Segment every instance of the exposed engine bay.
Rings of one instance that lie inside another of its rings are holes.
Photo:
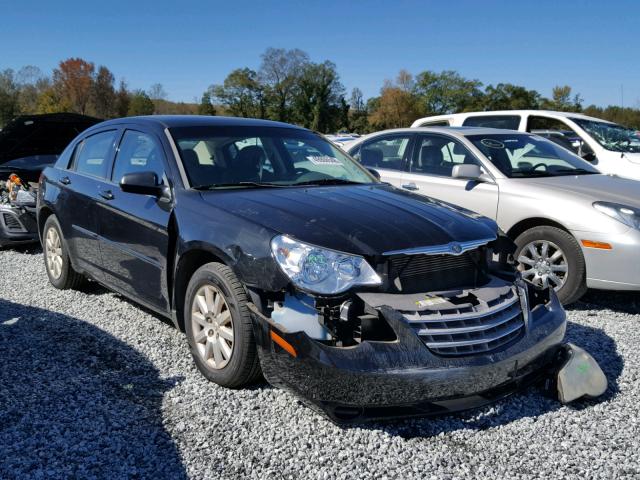
[[[6,180],[0,182],[0,246],[4,243],[15,243],[37,241],[36,203],[37,199],[37,184],[24,181],[16,174],[12,172]]]

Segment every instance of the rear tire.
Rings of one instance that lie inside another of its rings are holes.
[[[58,289],[76,289],[82,285],[86,281],[85,277],[75,271],[71,263],[66,242],[63,236],[61,227],[55,215],[50,215],[45,222],[43,230],[42,241],[43,253],[47,275],[51,284]]]
[[[560,301],[565,305],[575,302],[586,293],[586,270],[584,257],[578,243],[572,235],[561,229],[549,226],[540,226],[529,229],[517,237],[515,241],[517,247],[515,257],[524,279],[539,286],[548,285],[554,287]]]
[[[239,388],[254,382],[262,376],[253,331],[252,321],[248,310],[246,293],[241,283],[230,268],[220,263],[208,263],[199,268],[193,275],[187,288],[184,307],[185,331],[192,355],[198,369],[207,379],[227,388]]]

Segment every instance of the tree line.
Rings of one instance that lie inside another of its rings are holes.
[[[257,70],[246,67],[238,68],[230,72],[221,84],[213,84],[203,92],[199,102],[171,102],[161,83],[154,84],[147,90],[129,89],[125,80],[116,81],[112,72],[107,67],[79,58],[64,59],[48,76],[35,66],[26,66],[17,71],[6,69],[0,72],[0,128],[17,115],[36,113],[74,112],[102,118],[155,114],[182,114],[225,115],[268,119],[297,124],[324,133],[343,131],[362,133],[388,128],[405,127],[422,116],[471,111],[526,109],[543,109],[580,112],[640,129],[640,108],[585,106],[582,98],[567,85],[554,87],[549,98],[523,86],[506,83],[484,85],[481,81],[464,77],[457,72],[448,70],[439,72],[427,70],[414,75],[402,69],[395,78],[384,82],[378,96],[366,100],[358,87],[348,93],[341,81],[335,64],[328,60],[314,63],[307,53],[298,49],[268,48],[261,56],[261,62]]]

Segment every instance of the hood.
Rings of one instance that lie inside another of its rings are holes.
[[[307,243],[346,252],[364,255],[379,255],[387,251],[469,241],[495,237],[497,228],[495,223],[491,220],[431,199],[399,190],[389,185],[379,185],[275,188],[202,192],[203,199],[211,205],[260,225],[274,232],[286,234]]]
[[[560,195],[569,193],[581,196],[590,201],[607,201],[636,207],[640,207],[640,181],[619,177],[614,175],[593,174],[589,175],[564,176],[517,180],[545,189],[548,195],[549,190],[557,191]]]
[[[78,134],[101,120],[83,115],[68,113],[56,113],[39,115],[23,116],[15,118],[0,131],[0,167],[13,160],[29,157],[37,157],[59,155],[65,148]]]
[[[633,152],[635,153],[624,153],[622,154],[623,158],[634,164],[639,165],[640,165],[640,153]]]

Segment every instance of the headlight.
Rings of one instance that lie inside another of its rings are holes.
[[[298,288],[320,294],[335,294],[343,292],[356,285],[381,285],[381,279],[364,258],[357,256],[326,249],[296,241],[284,235],[280,235],[273,238],[271,245],[272,252],[277,262],[284,272]]]
[[[599,202],[601,201],[593,203],[594,208],[607,215],[635,229],[640,229],[640,211],[639,209],[619,204],[607,202]]]

